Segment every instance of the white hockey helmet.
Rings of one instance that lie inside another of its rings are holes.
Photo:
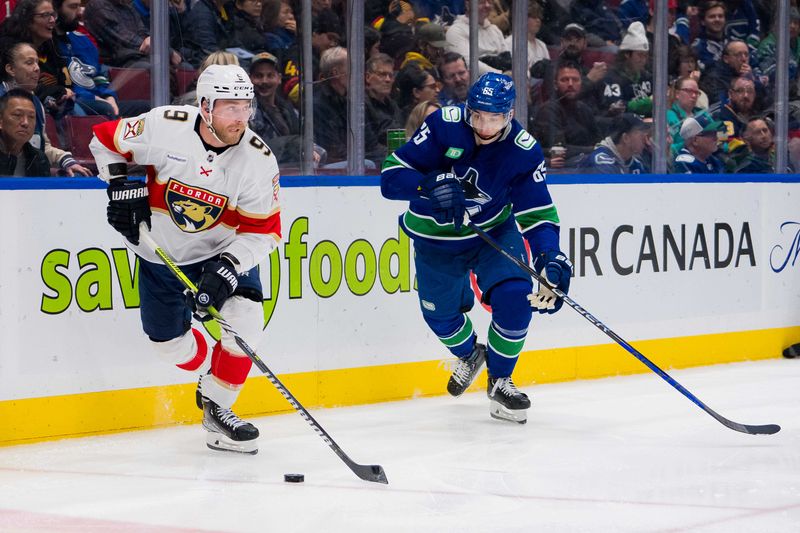
[[[209,102],[208,112],[213,111],[215,100],[220,99],[233,99],[254,100],[254,90],[252,82],[244,69],[237,65],[221,65],[211,64],[200,74],[197,84],[197,95],[198,103],[202,105],[203,99]]]

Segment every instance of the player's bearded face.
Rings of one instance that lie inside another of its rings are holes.
[[[216,103],[212,112],[214,130],[218,138],[226,144],[236,144],[241,138],[247,126],[249,120],[252,115],[252,102],[247,100],[223,100]]]

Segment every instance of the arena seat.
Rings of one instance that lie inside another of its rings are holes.
[[[150,100],[151,75],[149,71],[144,69],[109,67],[109,73],[111,84],[111,88],[116,91],[120,100]]]
[[[94,166],[94,160],[89,148],[89,144],[93,136],[92,126],[107,121],[108,117],[95,115],[93,116],[65,116],[65,131],[67,142],[67,148],[71,151],[74,158],[81,164]]]
[[[176,72],[177,84],[177,94],[182,95],[186,93],[191,85],[197,78],[198,74],[197,70],[193,69],[183,69],[179,68]]]
[[[50,113],[45,113],[45,121],[44,130],[49,140],[51,145],[57,148],[64,149],[64,145],[59,134],[57,125],[54,117]]]

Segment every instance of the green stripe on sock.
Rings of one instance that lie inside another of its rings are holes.
[[[495,329],[492,323],[488,333],[488,344],[495,352],[504,357],[509,358],[517,358],[522,349],[525,339],[517,340],[511,340],[503,337]]]
[[[472,322],[469,317],[465,317],[466,319],[464,325],[452,335],[448,337],[440,337],[440,341],[449,348],[457,346],[469,339],[474,333]]]

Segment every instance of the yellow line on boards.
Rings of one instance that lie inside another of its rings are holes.
[[[195,383],[177,385],[0,401],[0,446],[64,438],[161,427],[186,423],[195,424],[201,420],[201,413],[194,403]],[[443,395],[449,371],[442,361],[419,362],[308,372],[278,376],[305,408],[324,408],[408,399],[413,397]],[[633,346],[667,372],[671,369],[779,357],[782,349],[800,340],[800,326],[792,327],[631,342]],[[597,345],[523,352],[514,374],[515,382],[520,386],[648,372],[645,366],[621,347],[613,343]],[[236,405],[237,412],[243,416],[266,415],[295,411],[262,374],[254,370]],[[479,377],[470,390],[477,391],[485,387],[485,378]]]

